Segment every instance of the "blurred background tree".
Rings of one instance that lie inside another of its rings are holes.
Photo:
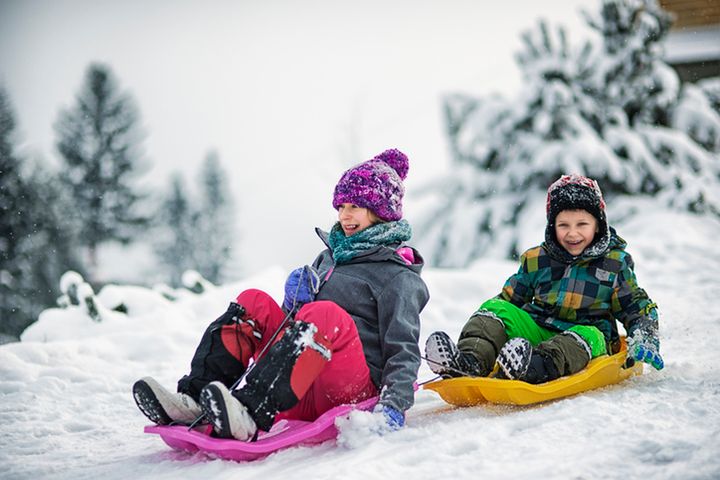
[[[16,121],[7,92],[0,85],[0,335],[7,335],[9,339],[17,339],[22,331],[36,319],[39,312],[55,303],[55,299],[59,296],[58,279],[68,269],[83,270],[74,252],[72,232],[64,227],[62,215],[63,205],[67,205],[55,175],[37,166],[28,168],[27,161],[16,152],[15,141]]]
[[[195,270],[207,280],[215,284],[221,283],[224,279],[232,254],[232,246],[235,241],[234,234],[234,206],[227,182],[227,176],[221,166],[217,152],[211,150],[205,157],[198,179],[199,194],[197,200],[187,194],[182,178],[178,173],[171,181],[170,190],[162,204],[158,217],[157,227],[159,232],[154,247],[162,266],[168,273],[173,286],[181,285],[182,274],[187,270]]]
[[[136,177],[140,172],[141,152],[137,110],[130,95],[120,92],[114,75],[108,66],[93,62],[87,69],[83,84],[72,107],[61,111],[55,126],[58,138],[57,148],[64,164],[60,177],[64,186],[70,193],[74,205],[66,213],[66,221],[77,229],[79,245],[87,248],[88,266],[91,272],[97,268],[97,248],[99,244],[110,241],[128,242],[148,223],[148,218],[137,208],[142,197],[134,183]]]
[[[201,240],[198,246],[198,265],[197,270],[207,279],[216,284],[224,280],[227,263],[232,253],[234,222],[234,208],[227,181],[228,175],[223,171],[217,152],[211,151],[206,156],[201,168],[200,176],[201,190],[201,199],[199,203],[198,226]]]
[[[161,266],[167,274],[171,285],[176,287],[181,285],[182,274],[187,270],[196,268],[195,254],[196,255],[197,216],[191,207],[181,175],[177,174],[172,177],[170,189],[162,203],[157,216],[157,226],[158,234],[154,243],[154,249],[157,255]]]

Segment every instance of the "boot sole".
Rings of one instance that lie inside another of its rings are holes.
[[[213,430],[219,438],[234,438],[231,432],[226,403],[222,392],[217,386],[210,384],[203,389],[200,395],[200,405],[205,416],[213,426]]]
[[[452,371],[447,369],[456,368],[458,352],[452,346],[452,340],[446,335],[431,334],[426,343],[425,352],[431,371],[439,375],[443,375],[452,376]]]
[[[520,380],[525,376],[528,370],[533,348],[527,340],[523,341],[516,338],[512,338],[502,348],[497,360],[499,366],[504,375],[507,379]]]
[[[173,422],[163,408],[150,386],[143,380],[138,380],[133,386],[133,397],[138,407],[143,414],[154,423],[160,425],[167,425]]]

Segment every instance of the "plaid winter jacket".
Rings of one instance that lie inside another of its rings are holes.
[[[603,333],[613,352],[617,350],[619,337],[615,320],[621,321],[630,336],[638,327],[656,337],[658,324],[657,306],[638,285],[633,269],[634,263],[629,253],[625,252],[626,242],[616,234],[614,229],[610,228],[610,240],[604,251],[595,253],[593,257],[580,256],[572,259],[550,254],[557,249],[547,247],[546,243],[528,250],[521,257],[521,265],[517,273],[507,280],[499,297],[512,303],[528,312],[538,325],[552,330],[563,331],[577,324],[595,326]]]

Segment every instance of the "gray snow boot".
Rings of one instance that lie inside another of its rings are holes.
[[[159,425],[167,425],[173,423],[189,425],[201,414],[201,408],[193,398],[183,393],[174,393],[166,389],[151,377],[144,377],[133,384],[133,396],[138,407],[143,414],[153,422]]]

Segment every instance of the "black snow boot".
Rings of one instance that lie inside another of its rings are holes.
[[[456,345],[445,332],[440,331],[432,333],[428,338],[425,347],[426,360],[430,368],[435,374],[440,375],[444,378],[449,378],[467,376],[475,377],[480,376],[484,376],[489,373],[483,368],[478,360],[472,353],[459,351]]]
[[[203,387],[213,381],[220,381],[228,387],[247,370],[248,362],[254,352],[251,340],[242,329],[240,320],[245,316],[245,307],[233,302],[229,306],[226,312],[210,324],[206,329],[191,361],[191,370],[189,374],[182,377],[178,383],[178,391],[187,394],[197,400]],[[224,329],[229,329],[235,335],[237,348],[236,352],[229,351],[224,344],[222,338]]]
[[[533,350],[527,372],[521,380],[531,384],[538,384],[548,382],[556,379],[561,376],[555,365],[551,356],[546,352],[540,348]]]
[[[527,339],[517,337],[511,339],[503,346],[498,357],[497,362],[500,368],[497,378],[501,378],[518,380],[533,384],[544,383],[559,378],[560,374],[553,361],[551,356],[540,348],[534,349]]]
[[[283,334],[280,340],[269,349],[267,355],[260,359],[247,376],[245,385],[231,394],[247,409],[260,430],[268,431],[272,425],[276,414],[293,407],[305,393],[325,365],[331,358],[332,351],[329,342],[317,332],[317,327],[313,324],[296,320]],[[301,368],[296,368],[302,356]]]

